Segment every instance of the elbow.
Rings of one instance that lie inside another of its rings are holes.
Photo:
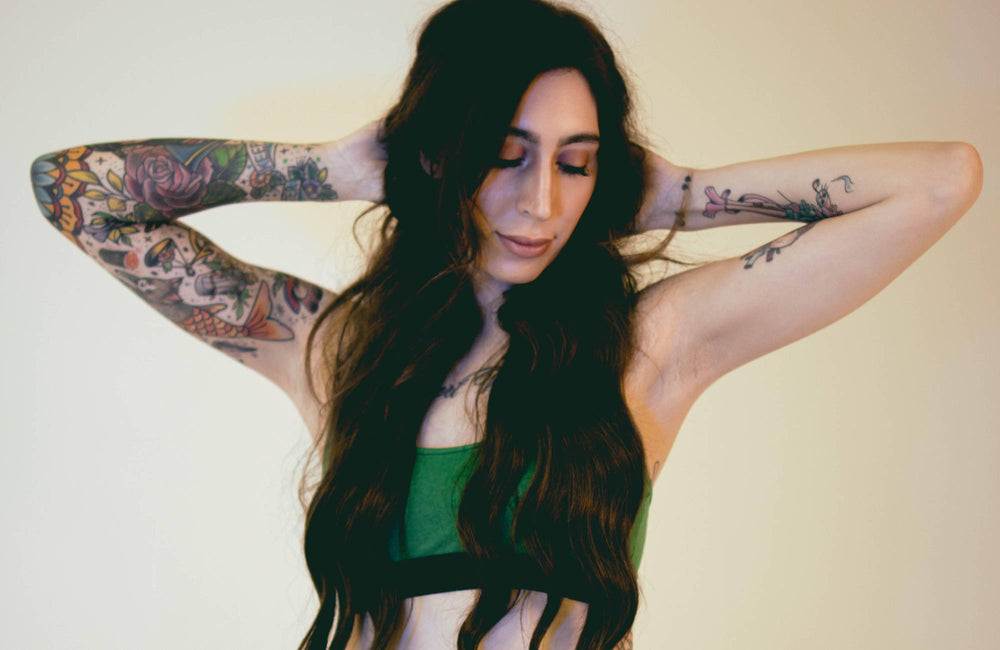
[[[977,149],[970,144],[963,142],[942,143],[939,161],[939,171],[937,181],[933,186],[932,201],[936,212],[944,217],[956,221],[969,210],[979,196],[983,182],[983,165]]]
[[[51,173],[56,167],[48,160],[49,155],[41,155],[32,162],[30,170],[30,176],[33,192],[36,202],[43,214],[47,214],[51,212],[50,206],[54,201],[51,191],[55,181]]]

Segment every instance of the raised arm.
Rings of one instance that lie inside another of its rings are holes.
[[[658,191],[652,193],[642,222],[646,228],[668,228],[679,215],[690,229],[729,224],[782,220],[804,225],[739,257],[707,264],[656,283],[643,292],[641,322],[643,343],[654,357],[702,388],[735,367],[819,329],[853,311],[887,285],[946,232],[972,206],[982,185],[982,166],[975,148],[963,143],[902,143],[835,148],[705,170],[683,170],[657,162],[666,173]]]
[[[42,213],[73,241],[82,232],[84,212],[103,212],[117,221],[137,223],[164,223],[208,208],[245,201],[268,200],[303,201],[329,201],[341,199],[380,201],[382,156],[376,141],[376,125],[371,124],[342,140],[315,144],[286,144],[250,141],[198,139],[159,139],[86,145],[39,156],[32,165],[32,180]]]
[[[195,230],[177,221],[180,217],[212,207],[257,200],[326,201],[341,199],[381,200],[382,162],[373,124],[340,141],[313,145],[201,139],[162,139],[81,146],[41,156],[32,164],[32,181],[40,209],[56,229],[169,320],[187,332],[265,375],[297,399],[302,398],[304,342],[322,305],[334,297],[330,292],[290,275],[245,263],[233,257]]]
[[[647,158],[647,198],[639,217],[639,231],[670,229],[676,225],[679,230],[690,231],[741,224],[790,222],[809,223],[855,211],[899,195],[917,195],[954,186],[954,179],[946,176],[950,170],[926,168],[943,145],[960,143],[914,142],[842,147],[732,165],[711,169],[694,169],[677,166],[651,151]],[[876,180],[857,185],[855,177]]]

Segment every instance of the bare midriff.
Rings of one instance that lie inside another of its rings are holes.
[[[463,590],[414,597],[403,601],[409,615],[398,641],[393,647],[397,650],[443,650],[456,648],[459,629],[475,602],[477,591]],[[546,594],[534,591],[524,591],[515,605],[490,631],[479,646],[479,650],[514,650],[529,647],[531,636],[546,604]],[[575,648],[587,615],[588,604],[564,598],[561,608],[540,645],[540,650],[561,650]],[[364,624],[356,625],[348,650],[368,650],[374,637],[370,618],[366,618]],[[631,648],[631,640],[627,636],[618,648]]]

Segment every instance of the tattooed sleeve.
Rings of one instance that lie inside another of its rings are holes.
[[[240,360],[256,357],[260,341],[292,340],[319,307],[324,291],[297,278],[240,262],[176,218],[214,206],[250,200],[336,200],[319,146],[210,140],[173,139],[101,144],[79,147],[42,156],[32,164],[32,181],[39,208],[54,227],[173,323]]]
[[[291,200],[335,200],[338,194],[328,182],[328,173],[317,145],[287,145],[258,142],[183,139],[162,139],[119,143],[107,143],[75,148],[39,157],[33,164],[32,175],[36,196],[43,213],[61,230],[71,235],[78,233],[80,201],[86,197],[97,205],[106,219],[129,222],[150,222],[165,221],[210,207],[248,200],[272,199]]]

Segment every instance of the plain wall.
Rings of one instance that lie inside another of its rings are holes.
[[[678,164],[705,167],[834,145],[904,140],[965,140],[979,147],[987,177],[980,201],[944,239],[869,304],[820,333],[741,368],[717,383],[694,406],[656,487],[641,577],[645,597],[636,625],[637,649],[996,649],[1000,629],[1000,316],[997,261],[1000,74],[1000,6],[992,0],[880,1],[597,0],[582,6],[606,26],[634,77],[644,126],[658,152]],[[300,551],[302,519],[295,491],[308,433],[282,392],[214,350],[181,334],[62,238],[39,216],[27,173],[34,156],[79,143],[173,136],[312,141],[335,138],[376,117],[393,100],[407,68],[419,22],[436,3],[425,0],[136,3],[4,0],[0,38],[3,216],[0,293],[5,299],[0,381],[0,509],[0,647],[81,649],[294,648],[313,613],[311,589]],[[338,288],[354,274],[358,257],[348,229],[360,206],[266,204],[222,208],[187,219],[233,255]],[[681,236],[679,251],[704,256],[740,255],[788,228],[743,226]]]

